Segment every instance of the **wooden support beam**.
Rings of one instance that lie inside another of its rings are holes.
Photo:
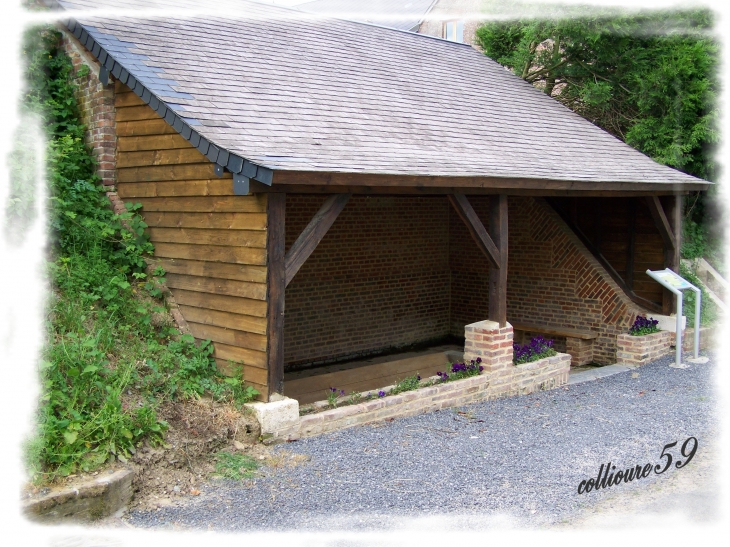
[[[498,267],[489,269],[489,314],[488,319],[499,323],[501,328],[506,325],[507,317],[507,270],[508,248],[508,207],[507,196],[503,194],[490,197],[490,215],[489,222],[491,235],[496,244],[498,251],[497,255]]]
[[[448,195],[448,199],[466,226],[480,250],[485,254],[493,269],[499,269],[502,262],[499,249],[490,236],[465,195],[457,193]]]
[[[628,205],[628,238],[627,251],[626,274],[625,278],[627,287],[633,292],[634,280],[635,250],[636,236],[636,201],[630,197]]]
[[[655,224],[664,242],[665,248],[673,250],[677,248],[675,236],[669,221],[660,200],[658,196],[650,196],[645,198]]]
[[[675,190],[671,187],[662,191],[655,188],[640,190],[607,190],[603,189],[567,190],[540,188],[529,189],[496,187],[472,187],[456,188],[452,186],[398,186],[345,184],[341,185],[327,184],[277,184],[276,179],[272,187],[262,184],[254,188],[255,180],[251,179],[251,193],[276,193],[281,192],[303,194],[317,194],[330,195],[336,193],[345,193],[376,196],[376,195],[399,196],[440,196],[452,194],[457,191],[462,193],[466,192],[470,195],[498,195],[503,193],[509,196],[562,197],[640,197],[654,195],[673,195]]]
[[[285,300],[285,265],[284,261],[285,241],[285,216],[286,194],[282,193],[272,193],[268,196],[267,207],[267,353],[269,397],[275,393],[283,394],[284,384],[284,341],[283,336]]]
[[[335,194],[328,198],[306,227],[286,254],[284,259],[285,267],[285,286],[289,285],[293,278],[326,234],[350,198],[350,194]]]
[[[665,243],[664,256],[664,267],[679,273],[681,239],[681,222],[683,213],[681,196],[668,196],[659,201],[664,203],[664,207],[670,230],[674,237],[674,247],[668,247]],[[668,315],[676,309],[676,296],[664,288],[662,303],[663,313]]]

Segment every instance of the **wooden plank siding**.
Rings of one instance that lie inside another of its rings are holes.
[[[148,263],[165,268],[167,283],[192,334],[198,339],[211,339],[214,343],[214,355],[220,371],[234,375],[236,365],[229,362],[242,362],[245,380],[262,394],[260,400],[268,400],[267,317],[266,289],[267,195],[234,196],[231,174],[216,177],[212,163],[177,133],[134,93],[117,81],[115,98],[117,137],[117,193],[127,203],[140,203],[151,240],[155,246],[155,256]]]

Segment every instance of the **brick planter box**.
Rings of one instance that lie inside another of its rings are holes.
[[[530,363],[509,367],[501,374],[492,374],[486,370],[480,375],[426,387],[402,393],[304,416],[285,427],[272,431],[262,432],[265,444],[307,437],[390,418],[409,416],[446,408],[460,406],[479,401],[524,394],[558,387],[567,383],[570,366],[570,355],[560,353],[554,356]]]
[[[620,334],[617,338],[617,364],[629,366],[640,366],[648,363],[670,353],[672,344],[674,340],[674,333],[667,331],[661,331],[659,332],[642,336],[633,336],[629,334]]]

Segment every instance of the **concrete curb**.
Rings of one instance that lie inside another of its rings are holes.
[[[611,376],[611,375],[635,369],[637,367],[632,367],[624,365],[615,364],[601,367],[594,369],[571,374],[567,383],[569,385],[590,381],[605,377]]]
[[[134,473],[128,469],[121,469],[109,475],[101,476],[62,490],[50,493],[42,497],[26,501],[22,505],[22,511],[30,520],[50,524],[67,520],[86,521],[96,520],[113,514],[127,505],[132,500],[132,481]]]

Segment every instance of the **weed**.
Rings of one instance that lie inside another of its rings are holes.
[[[348,405],[352,405],[357,404],[361,402],[363,398],[361,393],[356,391],[352,391],[349,396],[346,402]]]
[[[417,374],[412,376],[404,378],[403,380],[398,381],[394,387],[389,390],[388,394],[393,395],[400,393],[417,389],[422,386],[420,384],[421,379],[420,375]]]
[[[241,480],[255,477],[255,472],[258,468],[258,462],[252,457],[247,455],[224,452],[219,452],[216,456],[216,474],[224,478],[235,480]]]
[[[335,408],[337,407],[338,401],[339,398],[345,395],[345,390],[337,390],[337,388],[331,387],[327,390],[326,395],[327,400],[330,407]]]

